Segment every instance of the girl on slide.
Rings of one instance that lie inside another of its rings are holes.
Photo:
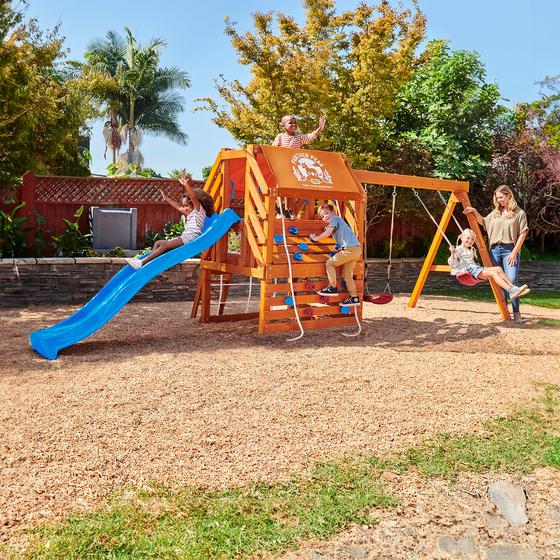
[[[190,175],[183,175],[178,179],[184,189],[186,194],[183,198],[180,204],[167,196],[164,192],[160,190],[163,200],[173,207],[186,217],[186,221],[184,230],[180,237],[168,240],[157,240],[150,254],[143,259],[135,258],[125,259],[128,264],[137,270],[167,251],[174,249],[193,240],[201,234],[204,224],[206,216],[211,216],[214,212],[212,197],[202,189],[194,187],[194,183]]]

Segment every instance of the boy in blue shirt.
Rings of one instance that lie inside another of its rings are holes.
[[[311,241],[318,241],[328,237],[333,237],[341,249],[332,257],[326,261],[326,269],[329,285],[316,293],[323,296],[333,297],[338,295],[335,266],[342,266],[342,273],[350,296],[340,303],[341,306],[357,307],[360,302],[353,276],[353,272],[356,262],[360,257],[362,253],[361,245],[353,231],[343,219],[334,213],[334,207],[329,204],[323,204],[319,209],[319,217],[328,224],[324,232],[319,235],[310,234]]]

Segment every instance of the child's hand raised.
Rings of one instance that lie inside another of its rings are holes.
[[[194,184],[191,175],[187,174],[184,174],[180,176],[179,181],[183,186],[190,185],[192,186]]]
[[[161,197],[162,195],[162,199],[167,202],[169,199],[165,193],[161,189],[159,190]]]
[[[326,122],[326,118],[323,116],[321,116],[319,120],[319,127],[322,131],[324,129]]]

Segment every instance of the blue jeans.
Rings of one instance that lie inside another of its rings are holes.
[[[504,271],[506,275],[513,284],[517,286],[519,281],[520,258],[518,254],[515,264],[513,266],[508,264],[507,258],[512,253],[514,246],[513,242],[510,244],[495,244],[490,247],[490,254],[492,262],[495,266],[500,266]],[[519,312],[519,298],[512,300],[513,312]],[[506,301],[508,300],[508,295],[506,290],[502,290]]]

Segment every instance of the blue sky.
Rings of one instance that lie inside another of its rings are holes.
[[[216,98],[214,80],[220,74],[246,82],[247,70],[238,64],[235,53],[224,33],[224,17],[228,16],[238,23],[238,30],[243,31],[251,28],[251,14],[256,11],[278,10],[302,20],[303,12],[300,0],[245,0],[239,3],[223,0],[211,0],[196,2],[189,0],[142,0],[117,2],[110,0],[30,0],[28,15],[38,19],[43,30],[59,24],[70,58],[80,60],[88,42],[112,29],[122,32],[125,26],[129,27],[141,43],[155,36],[165,39],[168,45],[162,54],[162,65],[176,66],[188,72],[192,85],[185,93],[186,109],[180,118],[182,127],[189,135],[188,146],[180,146],[162,138],[145,137],[142,149],[146,164],[165,176],[171,169],[185,167],[196,177],[200,177],[201,168],[213,162],[220,148],[238,146],[229,134],[212,123],[210,113],[193,111],[196,98],[209,96]],[[427,17],[428,39],[448,39],[452,49],[464,49],[477,51],[486,67],[488,80],[497,82],[508,105],[538,98],[539,87],[534,83],[548,75],[560,75],[560,50],[558,46],[558,23],[560,19],[560,1],[554,0],[419,0],[420,7]],[[92,138],[93,172],[104,174],[108,160],[103,160],[102,122],[93,123]],[[358,4],[357,0],[337,0],[337,10],[352,9]]]

